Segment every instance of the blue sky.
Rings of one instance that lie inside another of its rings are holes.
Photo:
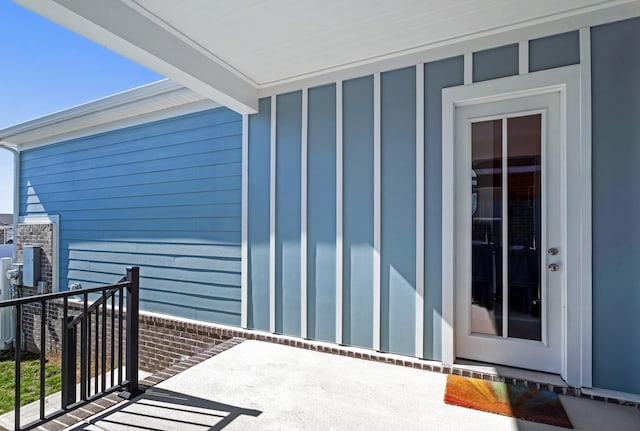
[[[2,55],[0,66],[0,129],[118,92],[164,78],[102,47],[7,0],[0,0],[0,51]],[[13,209],[12,183],[13,179],[13,156],[6,150],[0,148],[0,213],[11,213]]]

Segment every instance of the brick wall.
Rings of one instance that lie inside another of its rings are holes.
[[[35,245],[41,248],[41,270],[40,280],[47,281],[47,292],[51,292],[53,276],[53,239],[54,225],[50,223],[32,224],[21,223],[17,225],[17,233],[16,237],[17,241],[17,262],[23,262],[23,247],[26,245]]]
[[[169,317],[161,317],[141,313],[139,324],[139,369],[150,372],[156,372],[203,351],[229,338],[214,327],[174,320]],[[45,350],[47,358],[62,356],[63,304],[61,300],[47,302],[45,306]],[[22,325],[26,351],[40,353],[41,315],[41,303],[33,303],[24,307]],[[98,332],[98,361],[101,367],[102,326],[103,322],[102,317],[103,310],[101,306],[97,321],[95,312],[91,318],[91,355],[95,357],[96,335]],[[111,362],[112,340],[112,317],[111,300],[106,311],[106,362],[109,368]],[[115,300],[116,310],[113,316],[113,323],[115,366],[118,365],[118,341],[119,324],[118,301]],[[82,303],[69,301],[68,316],[75,316],[82,312]],[[122,354],[125,355],[126,338],[126,313],[122,314],[123,350]],[[77,333],[77,353],[80,354],[80,334]]]
[[[140,314],[140,368],[146,371],[157,371],[204,350],[231,337],[223,334],[219,329],[203,324],[190,323],[174,320],[168,317],[161,317],[153,315]]]

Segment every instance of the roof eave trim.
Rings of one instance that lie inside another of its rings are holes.
[[[11,142],[11,137],[33,131],[39,129],[71,121],[88,115],[134,103],[158,96],[179,91],[189,91],[181,85],[166,79],[128,90],[85,103],[50,114],[20,123],[0,130],[0,141]]]
[[[15,2],[140,64],[184,85],[194,91],[241,114],[249,114],[257,112],[258,104],[258,90],[255,84],[231,70],[221,61],[206,55],[191,44],[171,33],[148,17],[121,1],[85,0],[81,1],[65,0],[14,0]]]

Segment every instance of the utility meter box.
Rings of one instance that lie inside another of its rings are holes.
[[[41,248],[39,246],[27,245],[23,247],[23,285],[30,287],[37,287],[40,279]]]

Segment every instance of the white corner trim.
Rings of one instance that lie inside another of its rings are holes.
[[[373,104],[374,117],[373,120],[374,154],[373,179],[374,181],[373,190],[373,267],[373,349],[379,351],[381,348],[381,240],[381,79],[380,72],[374,73]]]
[[[518,42],[519,50],[519,74],[525,74],[529,72],[529,42],[527,40]]]
[[[584,292],[587,287],[582,285],[584,266],[582,245],[590,239],[590,232],[585,232],[584,227],[568,224],[566,220],[581,220],[584,209],[582,194],[591,182],[582,168],[583,158],[567,157],[568,154],[581,154],[580,130],[581,115],[580,111],[581,97],[580,82],[581,66],[575,65],[478,83],[473,85],[447,88],[443,90],[442,109],[443,121],[442,160],[443,178],[442,189],[443,251],[442,276],[442,351],[443,363],[450,364],[455,360],[454,324],[455,320],[454,292],[455,230],[454,179],[455,111],[456,107],[545,93],[559,92],[564,100],[562,109],[566,140],[565,169],[563,182],[565,201],[563,205],[566,212],[564,243],[566,248],[566,305],[577,318],[566,319],[567,333],[563,347],[565,364],[563,377],[569,385],[579,387],[585,385],[583,365],[585,360],[591,357],[591,351],[587,352],[584,340],[590,338],[590,326],[584,324]]]
[[[464,85],[472,84],[473,80],[473,53],[465,53],[464,56],[464,81],[463,79]]]
[[[416,147],[415,151],[416,163],[416,275],[416,301],[415,356],[420,358],[424,357],[424,279],[425,274],[424,263],[425,251],[424,198],[425,181],[424,172],[424,66],[425,64],[421,63],[416,66]]]
[[[13,154],[13,162],[14,166],[13,177],[13,215],[12,226],[14,235],[13,248],[13,253],[14,259],[17,255],[17,239],[16,241],[17,224],[19,219],[20,209],[20,179],[21,155],[19,150],[15,147],[7,143],[0,141],[0,149],[5,149]]]
[[[581,150],[582,188],[581,199],[583,204],[581,208],[581,234],[582,240],[581,247],[582,255],[581,259],[582,269],[581,273],[582,301],[582,386],[588,387],[592,386],[592,256],[592,110],[591,87],[591,31],[589,27],[580,28],[580,45],[581,113]]]
[[[336,343],[343,344],[343,315],[344,311],[343,298],[343,84],[341,80],[336,83],[336,280]]]
[[[308,88],[303,88],[302,93],[301,122],[301,208],[300,218],[301,228],[300,253],[300,274],[301,278],[300,282],[301,296],[301,335],[304,339],[308,337],[307,286],[307,229],[308,215],[307,217],[308,205],[307,201],[308,195]]]
[[[276,135],[277,97],[272,95],[271,101],[270,136],[270,224],[269,261],[269,327],[271,332],[275,332],[276,328],[276,144]]]
[[[441,164],[442,176],[442,304],[441,342],[442,346],[442,364],[450,366],[454,364],[456,356],[455,349],[454,321],[455,315],[454,289],[455,247],[455,223],[454,219],[455,211],[455,172],[454,168],[455,116],[455,96],[445,89],[442,93],[442,159]]]
[[[60,291],[59,281],[60,243],[59,245],[60,231],[60,215],[29,215],[27,216],[22,216],[18,217],[18,223],[25,224],[46,224],[48,223],[53,225],[53,237],[52,246],[53,252],[52,275],[52,292],[55,293]],[[17,244],[17,230],[14,230],[14,244]]]
[[[248,201],[249,147],[248,137],[249,121],[248,114],[242,115],[242,179],[241,218],[241,326],[248,329]]]

